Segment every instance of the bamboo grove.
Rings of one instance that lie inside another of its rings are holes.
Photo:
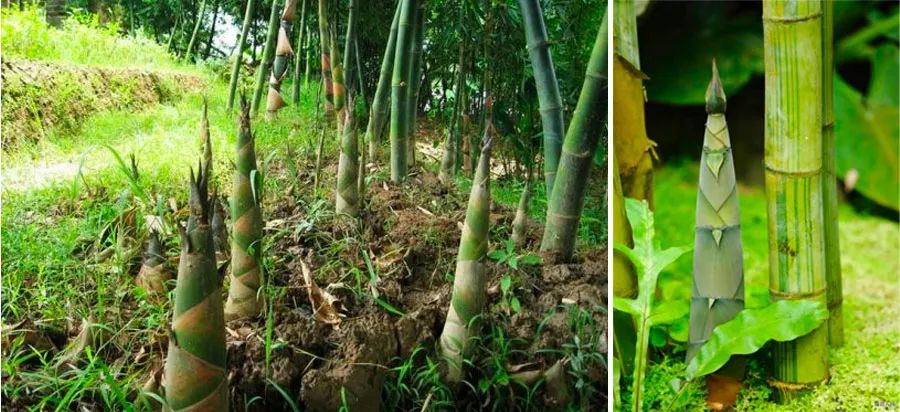
[[[487,240],[493,228],[491,181],[499,177],[494,164],[503,163],[504,177],[521,183],[521,197],[508,233],[517,250],[540,249],[549,265],[577,262],[580,220],[589,189],[603,172],[595,169],[605,157],[607,75],[606,70],[608,20],[604,8],[598,6],[574,22],[590,34],[560,43],[562,70],[551,59],[552,34],[561,32],[559,14],[546,14],[538,1],[520,0],[517,11],[498,1],[433,3],[422,0],[399,0],[392,8],[378,8],[365,1],[249,0],[234,7],[243,17],[233,60],[229,65],[227,112],[236,119],[236,146],[231,164],[234,169],[226,214],[212,176],[213,153],[205,108],[201,131],[205,145],[203,159],[190,180],[189,218],[182,229],[180,265],[175,283],[171,338],[162,376],[165,400],[173,410],[227,410],[228,388],[225,348],[225,322],[259,322],[267,317],[275,296],[269,296],[266,215],[262,163],[258,162],[254,128],[283,121],[278,113],[301,106],[305,93],[315,93],[316,130],[320,131],[314,193],[318,197],[329,157],[337,158],[331,209],[347,241],[370,225],[366,199],[369,172],[384,172],[391,184],[403,190],[430,165],[436,166],[443,190],[456,192],[458,182],[472,181],[457,252],[452,291],[438,345],[443,379],[455,388],[471,374],[472,341],[484,334],[479,320],[489,301],[490,271],[484,260],[494,246]],[[152,232],[140,278],[141,285],[162,299],[165,289],[160,233]],[[533,200],[537,193],[548,196],[547,209],[537,211],[546,223],[535,233]],[[309,278],[307,286],[315,318],[322,320],[321,292]],[[194,19],[194,38],[203,34],[203,19]],[[422,129],[439,129],[438,141],[431,141]],[[338,150],[331,154],[326,139],[336,139]],[[433,143],[441,152],[436,158],[425,149]],[[541,373],[561,374],[562,363]],[[529,230],[543,241],[529,241]],[[187,47],[186,57],[191,58],[195,45]]]

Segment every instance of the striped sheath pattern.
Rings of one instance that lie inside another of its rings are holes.
[[[173,411],[228,411],[228,380],[226,374],[226,357],[225,334],[220,281],[216,268],[214,243],[209,222],[211,212],[208,193],[208,165],[201,164],[199,174],[196,178],[191,172],[191,192],[189,202],[190,215],[186,227],[180,227],[182,245],[174,303],[173,319],[164,375],[165,394],[168,405]]]
[[[693,269],[693,282],[687,357],[688,362],[709,338],[715,327],[734,318],[744,308],[744,290],[738,195],[729,133],[725,117],[725,97],[715,64],[713,68],[713,78],[707,91],[707,109],[708,115],[704,137],[699,176],[699,191],[697,201]]]
[[[826,303],[826,280],[824,243],[822,155],[822,4],[818,1],[765,1],[763,6],[765,57],[765,155],[769,245],[770,296],[772,300],[812,299]],[[790,342],[775,343],[773,351],[774,359],[773,383],[781,400],[790,399],[799,389],[828,379],[828,326],[823,326],[807,335]]]
[[[334,107],[334,96],[329,49],[328,24],[327,19],[326,0],[319,0],[318,10],[320,38],[320,47],[321,65],[323,88],[325,92],[325,114],[333,113]]]
[[[359,170],[359,154],[357,136],[355,121],[350,103],[348,104],[346,114],[347,118],[342,135],[341,146],[338,168],[336,198],[336,213],[350,216],[356,218],[359,213],[359,187],[357,179]]]
[[[267,98],[267,114],[271,116],[287,104],[281,93],[281,84],[287,75],[290,64],[290,58],[294,55],[293,50],[290,44],[289,35],[291,32],[296,9],[296,0],[287,0],[282,15],[277,37],[277,44],[273,63],[272,72],[269,81],[269,86]]]
[[[490,139],[489,134],[490,122],[485,131],[485,140],[474,178],[467,207],[465,222],[462,231],[452,292],[451,303],[440,339],[441,350],[448,363],[447,379],[451,382],[458,382],[462,380],[463,357],[468,352],[471,320],[481,312],[485,297],[486,270],[482,261],[487,253],[488,247],[490,196]]]
[[[231,215],[233,224],[232,233],[231,275],[228,298],[225,308],[225,317],[229,320],[259,315],[265,305],[265,297],[260,289],[263,284],[263,274],[259,262],[263,224],[258,196],[259,184],[256,162],[254,138],[250,128],[249,110],[242,98],[242,108],[237,145],[236,169],[232,196]],[[258,180],[253,184],[250,183],[253,178]],[[254,194],[254,185],[257,191]]]

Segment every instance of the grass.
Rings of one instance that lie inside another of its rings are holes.
[[[179,63],[165,48],[142,33],[131,36],[120,35],[120,29],[116,24],[100,25],[97,16],[77,11],[71,14],[64,23],[64,29],[56,29],[48,26],[44,17],[44,10],[36,4],[30,4],[21,12],[15,7],[3,7],[0,28],[4,59],[14,58],[110,67],[144,68],[157,70],[168,69],[183,71],[189,68]]]
[[[768,402],[770,392],[765,382],[768,360],[762,353],[755,356],[735,409],[741,411],[852,410],[878,410],[880,405],[887,405],[887,411],[895,407],[900,398],[900,364],[896,363],[897,343],[900,339],[900,308],[896,303],[900,297],[898,251],[900,247],[900,231],[897,223],[859,212],[844,204],[840,210],[840,233],[844,290],[845,346],[830,350],[831,380],[787,405],[778,405]],[[693,241],[693,220],[684,217],[693,216],[696,196],[697,164],[688,162],[675,162],[655,172],[655,195],[657,199],[665,199],[665,206],[656,209],[657,235],[662,245],[691,245]],[[767,305],[768,265],[765,202],[763,187],[739,186],[747,307],[757,307]],[[658,351],[647,377],[647,407],[666,408],[677,391],[677,383],[684,381],[683,346],[675,342],[675,350],[670,346]],[[660,278],[660,289],[665,300],[690,299],[691,263],[690,257],[682,257]],[[685,391],[673,410],[699,410],[705,407],[704,388],[693,382]]]

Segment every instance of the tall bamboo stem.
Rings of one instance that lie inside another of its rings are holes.
[[[237,54],[232,69],[229,85],[228,107],[229,111],[233,109],[234,101],[236,95],[237,85],[240,74],[240,67],[242,63],[244,50],[246,43],[246,39],[249,32],[253,9],[254,0],[247,0],[247,4],[243,21],[241,33],[239,37],[238,44],[236,51]]]
[[[380,70],[379,78],[374,97],[365,136],[369,146],[369,157],[373,162],[378,160],[379,156],[378,149],[383,139],[383,133],[388,116],[389,105],[388,100],[390,96],[390,84],[396,46],[396,40],[402,2],[398,2],[393,19]]]
[[[528,51],[533,68],[539,103],[543,129],[544,159],[544,171],[547,197],[551,196],[559,162],[564,131],[563,108],[557,78],[549,49],[549,43],[542,10],[538,0],[519,0],[519,5],[524,24]]]
[[[401,0],[402,7],[398,26],[397,45],[393,67],[391,105],[390,137],[391,143],[391,180],[396,183],[404,181],[408,172],[407,151],[407,140],[409,125],[407,111],[409,107],[408,102],[410,86],[408,80],[411,62],[412,46],[415,34],[413,28],[418,0]]]
[[[281,22],[278,31],[277,41],[270,79],[267,100],[267,116],[273,117],[277,111],[284,107],[286,103],[281,93],[281,84],[287,75],[290,61],[290,59],[294,54],[289,39],[289,35],[291,32],[296,9],[296,0],[286,0],[285,6],[281,16]]]
[[[843,345],[844,339],[842,301],[842,279],[839,234],[838,191],[836,173],[836,157],[834,128],[835,120],[833,109],[833,81],[834,63],[833,30],[833,2],[826,0],[823,4],[823,85],[822,89],[823,99],[823,138],[822,142],[823,170],[823,199],[824,203],[823,216],[825,239],[827,298],[829,313],[828,327],[829,331],[829,343],[836,348]]]
[[[605,13],[588,64],[581,92],[563,146],[554,189],[548,203],[546,224],[541,246],[541,250],[555,256],[557,260],[566,262],[572,259],[589,174],[595,152],[603,130],[607,112],[606,108],[607,72],[607,37],[608,17]]]
[[[407,143],[407,160],[409,165],[415,166],[416,132],[416,120],[421,79],[422,57],[422,49],[425,36],[424,19],[425,6],[424,2],[419,2],[416,12],[415,29],[414,27],[415,37],[411,54],[411,65],[408,83],[410,86],[408,100],[408,105],[407,114],[408,118]]]
[[[300,101],[300,84],[301,60],[299,57],[295,59],[295,63],[292,87],[292,98],[294,105],[299,105]],[[300,22],[300,27],[298,33],[297,46],[300,50],[299,54],[304,53],[305,47],[304,38],[306,31],[306,8],[307,0],[303,0],[301,5]]]
[[[825,268],[822,169],[822,117],[823,107],[822,84],[823,65],[822,56],[822,4],[818,1],[767,1],[763,3],[765,74],[765,154],[768,219],[770,294],[771,300],[816,300],[826,304],[827,281]],[[790,400],[803,388],[820,383],[828,378],[828,327],[824,325],[809,334],[793,341],[776,343],[773,348],[774,375],[772,382],[779,400]]]
[[[319,0],[318,15],[319,34],[320,44],[321,68],[321,75],[325,93],[325,101],[324,106],[326,115],[330,115],[334,109],[334,103],[333,88],[331,66],[327,15],[326,0]]]
[[[197,37],[203,18],[203,14],[205,10],[206,0],[202,0],[198,9],[195,24],[189,44],[184,57],[186,61],[191,61],[192,57],[193,50],[196,43]]]
[[[267,77],[271,68],[273,59],[275,54],[275,42],[278,35],[278,8],[279,0],[274,0],[272,5],[267,33],[266,42],[263,51],[262,62],[259,66],[257,80],[251,102],[250,108],[254,115],[258,112],[259,106],[261,100]]]

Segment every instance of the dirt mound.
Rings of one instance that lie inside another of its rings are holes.
[[[14,60],[3,62],[0,74],[2,78],[2,133],[4,150],[21,142],[46,138],[51,131],[73,132],[79,127],[82,120],[92,113],[105,110],[136,110],[151,104],[167,101],[182,93],[204,87],[204,81],[196,76],[181,73],[77,66],[45,62]]]
[[[465,193],[438,183],[434,174],[422,171],[402,187],[379,181],[368,189],[364,225],[348,236],[347,228],[326,212],[314,212],[303,201],[277,201],[270,219],[278,221],[279,227],[313,227],[277,238],[272,253],[276,263],[272,283],[286,288],[286,294],[274,300],[268,362],[266,353],[265,320],[229,323],[229,364],[233,410],[290,410],[291,402],[311,411],[335,411],[345,404],[352,410],[386,410],[382,404],[383,388],[397,359],[408,357],[418,346],[433,354],[449,304],[453,270],[466,201]],[[486,325],[504,325],[506,335],[521,341],[519,354],[507,359],[512,363],[531,363],[546,370],[560,358],[547,350],[572,341],[571,305],[593,309],[606,306],[606,252],[598,251],[585,255],[579,263],[525,269],[518,293],[525,310],[510,316],[496,307],[498,283],[508,269],[488,260],[490,297]],[[312,268],[317,284],[337,297],[345,317],[337,328],[315,322],[301,275],[300,259]],[[509,225],[515,212],[510,209],[494,205],[491,222]],[[592,312],[594,326],[607,324],[599,310]],[[598,382],[605,378],[605,370],[587,371]],[[385,304],[403,313],[403,317],[385,308]],[[493,245],[502,244],[503,239],[492,238]],[[253,402],[246,401],[257,396],[262,397]],[[357,269],[363,278],[353,276]],[[376,293],[380,303],[371,298]]]

